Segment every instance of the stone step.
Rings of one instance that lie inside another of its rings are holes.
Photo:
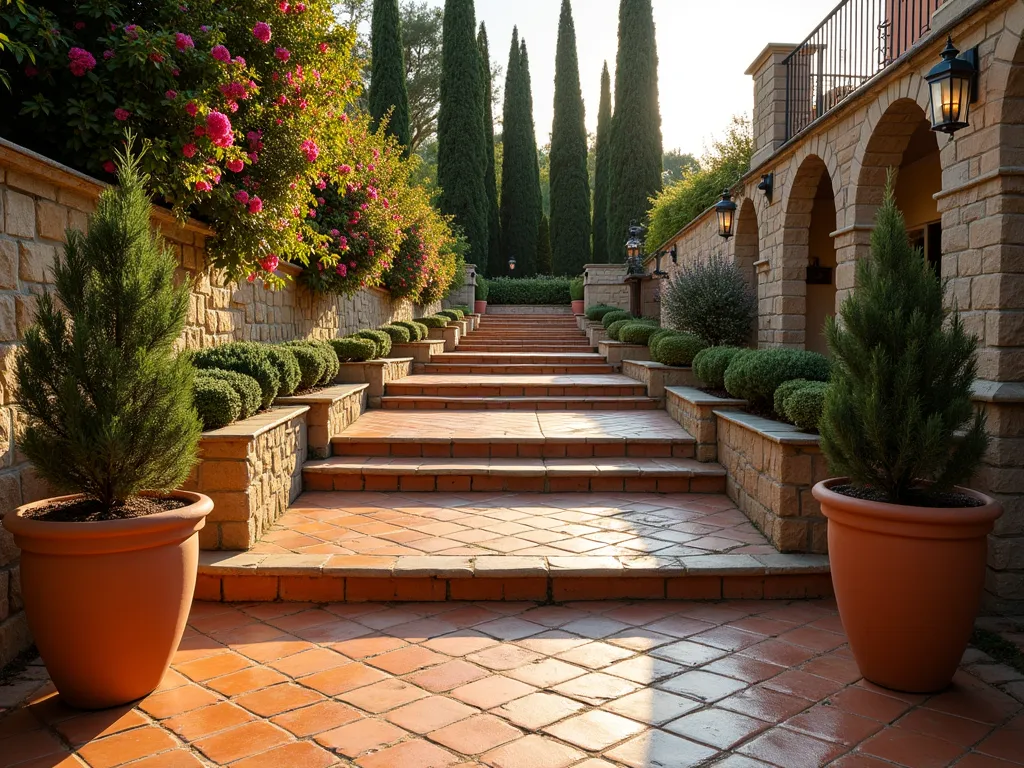
[[[457,351],[469,353],[529,352],[536,353],[580,352],[589,353],[596,349],[585,340],[581,343],[565,344],[521,343],[505,343],[501,342],[485,343],[459,343]]]
[[[720,465],[701,463],[686,459],[611,458],[605,459],[467,459],[445,458],[437,459],[386,457],[336,457],[322,461],[308,462],[303,469],[303,486],[306,491],[435,492],[586,493],[725,493],[725,470]]]
[[[381,410],[369,412],[332,441],[335,456],[409,456],[465,458],[579,458],[590,457],[693,458],[695,440],[663,411],[473,411],[399,411]]]
[[[444,396],[405,395],[381,397],[380,404],[382,408],[390,410],[452,410],[471,411],[494,410],[559,411],[589,411],[593,410],[614,411],[655,410],[662,406],[658,399],[641,396],[545,397],[490,397],[468,396],[464,397]]]
[[[386,385],[385,396],[477,397],[499,397],[506,398],[529,397],[572,397],[576,398],[593,397],[646,396],[646,386],[629,377],[614,374],[593,376],[525,375],[512,376],[492,375],[418,375],[390,382]]]
[[[606,364],[535,364],[531,363],[509,364],[495,364],[479,363],[475,364],[445,363],[414,364],[413,374],[443,375],[447,376],[456,375],[609,375],[615,373],[614,367]]]
[[[431,357],[431,363],[453,364],[512,365],[524,364],[539,365],[607,365],[603,356],[595,353],[538,353],[505,351],[492,353],[457,352],[436,354]]]

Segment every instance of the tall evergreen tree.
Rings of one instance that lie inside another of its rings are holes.
[[[663,153],[657,70],[658,62],[651,0],[620,0],[618,43],[615,85],[615,106],[611,129],[609,166],[608,241],[609,258],[614,262],[623,252],[623,246],[631,221],[643,221],[646,217],[650,200],[662,189],[662,167]]]
[[[492,274],[508,274],[507,262],[512,258],[517,259],[516,275],[532,274],[535,269],[540,210],[539,165],[537,159],[529,81],[517,28],[514,28],[506,77],[503,113],[503,157],[500,213],[501,233],[501,257],[499,265],[492,265]]]
[[[395,137],[403,147],[405,156],[409,156],[411,144],[410,117],[400,13],[398,0],[374,0],[371,36],[372,56],[372,68],[368,100],[370,113],[375,127],[391,112],[387,132]]]
[[[438,125],[438,183],[441,188],[440,207],[443,213],[453,216],[456,224],[461,226],[470,246],[469,260],[477,259],[486,262],[489,239],[485,180],[487,167],[484,135],[483,90],[479,51],[477,45],[474,0],[446,0],[444,17],[442,55],[442,76]]]
[[[489,52],[489,43],[485,24],[481,22],[477,39],[481,60],[484,109],[484,142],[487,155],[487,167],[485,182],[488,200],[488,229],[489,233],[487,262],[482,264],[478,255],[477,266],[484,274],[489,274],[488,270],[499,264],[501,259],[500,246],[500,215],[498,205],[496,174],[492,96],[491,62]]]
[[[605,61],[601,77],[601,92],[597,126],[595,150],[596,158],[595,184],[593,206],[593,263],[610,263],[610,258],[607,220],[609,201],[609,173],[610,133],[612,117],[612,105],[610,79],[607,63]]]
[[[549,275],[553,274],[553,259],[550,226],[549,218],[542,214],[538,231],[537,259],[536,268],[537,274],[544,275]]]
[[[587,134],[585,123],[585,111],[580,84],[575,31],[570,0],[563,0],[562,4],[556,53],[554,111],[550,155],[550,186],[551,190],[550,237],[554,274],[579,275],[590,258],[591,232]]]
[[[539,229],[544,210],[540,176],[540,163],[534,118],[532,91],[532,82],[526,41],[524,37],[521,41],[520,69],[521,85],[524,92],[525,117],[524,121],[528,140],[528,155],[531,161],[529,184],[530,217],[529,222],[534,237],[533,247],[529,252],[530,257],[527,274],[537,274],[537,249],[539,245]]]

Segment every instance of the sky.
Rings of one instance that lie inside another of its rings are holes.
[[[799,43],[827,16],[838,0],[703,0],[653,0],[659,59],[659,85],[665,150],[677,148],[699,157],[714,137],[722,135],[734,114],[753,113],[753,81],[744,72],[768,42]],[[518,25],[521,36],[525,36],[529,50],[538,143],[548,144],[553,114],[554,63],[560,0],[476,0],[477,22],[486,22],[493,60],[506,68],[513,25]],[[614,90],[614,70],[617,44],[618,0],[573,0],[573,10],[588,131],[595,132],[603,61],[608,60]],[[443,0],[431,0],[432,4],[443,6]]]

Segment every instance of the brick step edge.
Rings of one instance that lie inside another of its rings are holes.
[[[657,410],[661,408],[660,401],[643,396],[571,397],[526,397],[512,398],[490,397],[450,397],[402,395],[381,397],[381,407],[388,410],[461,410],[472,411],[507,410],[528,411],[532,410],[571,411],[604,410],[612,411]]]
[[[337,437],[332,440],[334,455],[343,457],[382,456],[435,458],[565,458],[694,458],[695,446],[693,439],[679,440],[654,438],[629,440],[617,439],[570,439],[494,438],[433,440],[429,438],[414,438],[406,439],[358,437],[351,438]]]
[[[720,494],[726,491],[726,475],[634,476],[534,476],[490,474],[436,474],[429,471],[408,471],[385,474],[357,471],[332,473],[303,470],[303,487],[305,491],[428,492],[593,493],[627,492],[632,493],[661,493],[665,494],[696,493]]]
[[[307,555],[202,552],[195,595],[198,600],[233,602],[331,602],[521,600],[556,602],[576,600],[643,599],[715,600],[732,599],[799,599],[829,597],[833,594],[827,557],[819,555],[785,554],[759,555],[714,555],[673,558],[642,556],[631,558],[600,557],[430,556],[383,557],[379,556]]]

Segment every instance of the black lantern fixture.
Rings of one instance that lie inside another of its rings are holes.
[[[644,228],[633,221],[629,228],[629,236],[625,244],[626,252],[627,274],[643,274],[643,240]]]
[[[961,55],[949,36],[945,49],[941,53],[942,60],[926,76],[930,91],[931,126],[933,130],[951,135],[969,125],[970,104],[977,99],[978,56],[976,48]]]
[[[669,252],[672,260],[673,265],[677,265],[678,263],[677,246],[673,245]]]
[[[509,270],[514,273],[516,266],[516,260],[514,256],[509,258],[508,263]]]
[[[732,199],[730,191],[727,187],[723,192],[721,199],[715,206],[715,210],[717,215],[719,228],[719,236],[727,240],[733,236],[734,232],[735,214],[737,209],[737,205]]]
[[[762,175],[761,181],[756,188],[764,194],[769,204],[771,204],[774,190],[774,173],[770,172]]]

